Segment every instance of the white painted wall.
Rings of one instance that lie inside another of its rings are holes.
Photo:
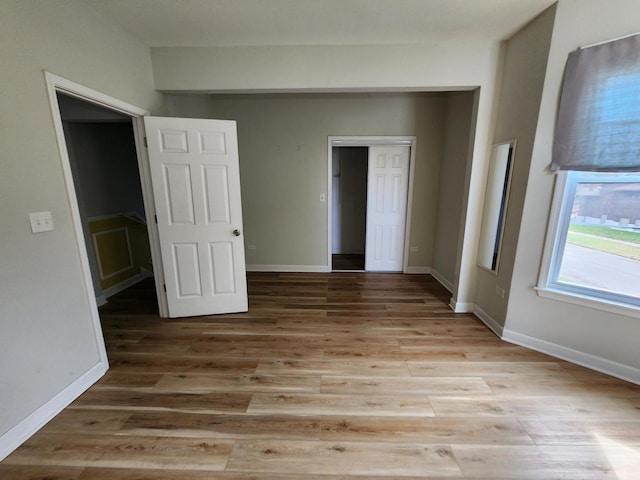
[[[3,76],[0,92],[0,143],[4,146],[0,162],[0,222],[2,226],[0,245],[0,408],[0,458],[20,432],[11,430],[96,365],[99,357],[74,233],[43,73],[44,69],[131,103],[160,112],[161,98],[153,89],[149,51],[145,46],[113,26],[80,1],[63,0],[54,2],[28,0],[14,1],[0,1],[0,30],[4,36],[0,53]],[[55,231],[35,235],[30,232],[28,213],[51,210],[55,225]]]
[[[448,287],[453,289],[458,249],[458,240],[461,235],[463,200],[465,188],[465,177],[471,140],[470,136],[473,101],[473,92],[456,92],[448,94],[446,103],[442,161],[439,178],[439,184],[437,220],[435,228],[435,240],[432,267],[432,274]]]
[[[531,154],[535,137],[541,98],[554,20],[555,7],[551,7],[517,33],[507,42],[497,117],[493,144],[515,139],[517,143],[512,165],[512,179],[506,214],[502,248],[497,275],[478,267],[477,290],[475,304],[500,325],[504,326],[510,285],[525,194],[527,187]],[[496,285],[506,290],[505,299],[496,295]]]
[[[552,142],[558,98],[567,55],[578,47],[637,32],[639,27],[640,3],[635,0],[617,0],[611,3],[598,0],[560,0],[557,6],[556,16],[543,90],[527,185],[506,319],[506,333],[515,334],[518,340],[541,347],[553,348],[558,352],[573,355],[612,370],[617,369],[640,381],[640,349],[637,342],[640,337],[640,321],[636,318],[605,312],[537,296],[533,288],[537,281],[555,176],[547,168],[551,160]]]
[[[327,267],[327,216],[329,205],[319,199],[321,193],[327,193],[327,139],[329,135],[417,135],[415,180],[413,200],[414,210],[411,232],[411,245],[419,246],[419,251],[409,254],[409,266],[430,267],[432,259],[443,126],[445,96],[440,94],[271,94],[266,95],[192,96],[171,96],[169,102],[172,115],[237,120],[246,244],[256,245],[256,250],[247,250],[247,264],[251,266],[300,266]]]

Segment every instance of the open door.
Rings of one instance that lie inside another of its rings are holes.
[[[178,317],[248,311],[244,249],[236,123],[232,121],[155,117],[144,117],[148,148],[150,172],[155,204],[169,316]]]

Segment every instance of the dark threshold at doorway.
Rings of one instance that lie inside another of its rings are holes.
[[[365,264],[365,259],[364,254],[332,254],[332,270],[364,270]]]

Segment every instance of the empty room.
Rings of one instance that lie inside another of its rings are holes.
[[[640,4],[635,0],[183,0],[0,0],[2,141],[0,188],[0,479],[302,479],[637,479],[640,468],[640,154]]]

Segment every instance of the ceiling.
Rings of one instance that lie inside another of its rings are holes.
[[[555,0],[83,0],[88,4],[149,46],[216,46],[305,45],[421,44],[453,37],[477,37],[496,41],[508,38],[533,18],[555,2]]]

